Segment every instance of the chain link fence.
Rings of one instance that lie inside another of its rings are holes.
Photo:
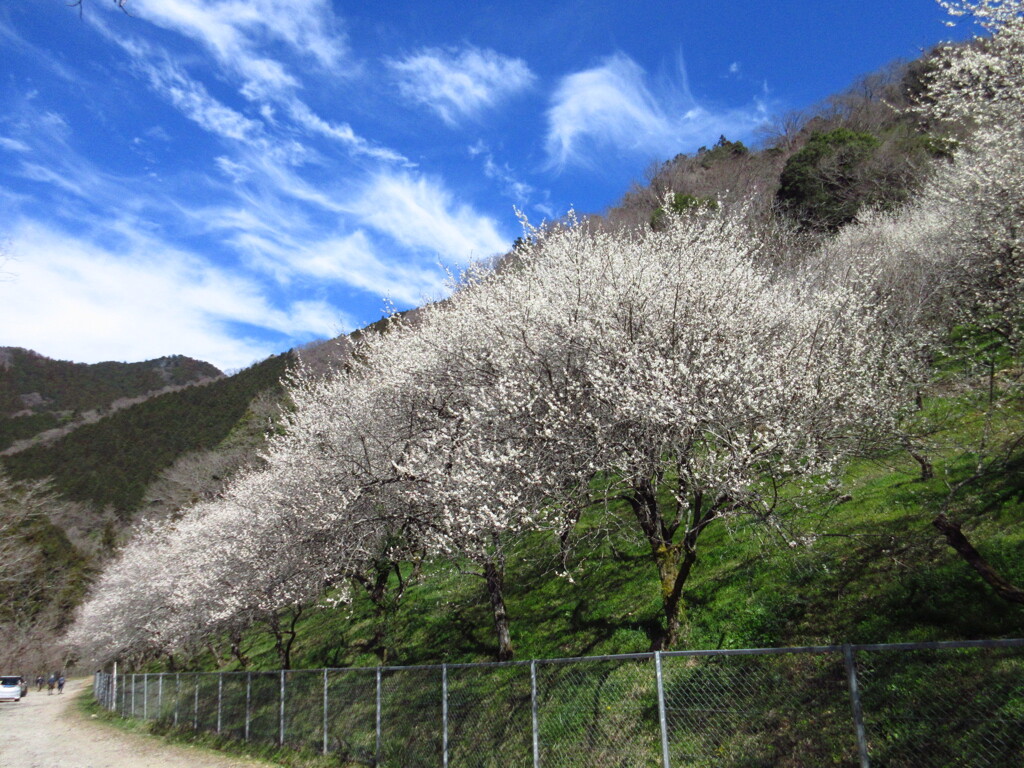
[[[626,768],[645,766],[700,768],[805,768],[812,765],[890,768],[1019,768],[1024,765],[1024,639],[968,642],[671,652],[506,663],[264,672],[96,674],[94,692],[102,704],[126,717],[143,718],[249,741],[268,742],[335,755],[340,763],[401,768],[424,766],[447,768]]]

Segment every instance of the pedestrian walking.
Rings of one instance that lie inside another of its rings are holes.
[[[65,677],[61,674],[57,680],[58,694],[62,694],[65,683]]]
[[[52,695],[56,684],[57,677],[55,674],[51,674],[47,681],[48,695]]]

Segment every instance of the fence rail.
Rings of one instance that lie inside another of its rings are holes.
[[[1024,765],[1024,639],[959,642],[671,652],[497,663],[255,672],[96,674],[94,692],[100,703],[124,716],[142,718],[241,739],[311,749],[356,764],[402,768],[422,766],[489,768],[587,768],[657,766],[664,768],[791,768],[818,765],[900,768],[1019,768]]]

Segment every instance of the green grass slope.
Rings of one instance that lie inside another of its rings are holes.
[[[922,482],[918,464],[902,451],[849,464],[837,493],[811,504],[790,522],[804,535],[795,545],[755,520],[740,518],[705,532],[685,599],[684,633],[680,647],[700,649],[967,639],[1024,636],[1024,607],[1001,600],[954,551],[931,523],[942,509],[954,517],[983,556],[1012,583],[1024,583],[1024,454],[950,493],[978,467],[980,440],[992,441],[996,431],[1021,434],[1024,413],[1013,411],[997,425],[985,419],[983,391],[931,399],[918,419],[933,426],[928,445],[936,477]],[[634,536],[628,509],[623,505],[583,517],[569,559],[563,563],[555,535],[535,532],[514,543],[508,555],[506,595],[517,659],[648,651],[650,629],[662,619],[657,574],[645,545]],[[389,649],[388,664],[493,661],[497,650],[489,604],[482,579],[469,574],[470,564],[436,562],[425,565],[398,607],[381,623],[367,597],[356,590],[351,606],[307,610],[299,622],[291,660],[294,668],[361,666],[379,664],[378,636]],[[255,627],[242,644],[254,668],[275,669],[279,664],[272,637]],[[219,662],[207,657],[203,665],[239,666],[226,652]]]

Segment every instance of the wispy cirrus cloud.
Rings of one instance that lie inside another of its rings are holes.
[[[146,64],[141,65],[154,89],[163,95],[188,118],[206,130],[223,138],[243,142],[252,140],[263,133],[262,123],[247,117],[210,96],[203,84],[190,78],[180,69],[165,60],[161,65]]]
[[[627,156],[670,156],[683,148],[706,142],[723,134],[733,135],[747,133],[765,120],[768,114],[766,105],[757,99],[748,108],[716,110],[702,106],[692,96],[686,82],[685,70],[680,63],[679,80],[676,85],[656,92],[648,85],[646,72],[634,61],[621,53],[603,59],[601,65],[564,77],[553,95],[547,114],[548,125],[546,148],[550,165],[558,169],[570,165],[590,165],[601,150],[612,150]]]
[[[329,213],[342,212],[346,224],[327,229],[306,224],[269,199],[246,198],[242,207],[195,211],[194,218],[213,230],[219,230],[235,250],[246,254],[252,266],[283,284],[309,278],[328,283],[338,283],[411,306],[443,294],[446,276],[442,267],[462,265],[474,258],[485,258],[507,250],[512,239],[501,232],[496,222],[467,205],[459,204],[441,181],[408,171],[393,172],[381,170],[344,197],[331,198]]]
[[[147,91],[178,114],[153,109],[149,126],[133,128],[131,146],[141,152],[147,136],[164,144],[135,167],[126,164],[115,173],[82,155],[79,114],[63,115],[25,98],[19,114],[2,121],[10,173],[35,184],[34,194],[55,204],[29,206],[26,199],[1,220],[6,229],[19,220],[19,252],[34,265],[18,276],[20,294],[41,301],[49,286],[75,296],[81,314],[99,337],[132,339],[173,325],[180,333],[182,350],[229,368],[245,364],[267,350],[314,335],[333,335],[366,322],[364,308],[356,320],[335,307],[387,299],[408,307],[444,294],[447,266],[504,251],[511,240],[493,218],[463,200],[444,179],[420,173],[401,155],[360,137],[344,120],[319,116],[283,84],[270,103],[253,103],[238,87],[237,72],[208,57],[182,56],[164,39],[121,31],[102,19],[92,24],[130,62],[118,74],[144,83]],[[43,337],[61,336],[62,319],[45,322],[24,340],[47,354],[66,354]],[[180,316],[162,307],[151,325],[146,306],[160,295],[181,299]],[[62,251],[62,259],[36,259],[36,239]],[[128,351],[114,354],[129,358],[149,353],[145,342],[119,341]],[[188,163],[169,164],[166,152],[188,145]],[[90,346],[81,338],[81,353],[66,356],[85,360]],[[233,354],[226,352],[231,334],[241,339]],[[232,294],[218,305],[217,291]],[[117,286],[135,286],[122,295]],[[90,260],[98,272],[87,273]]]
[[[191,38],[211,51],[222,63],[243,75],[254,88],[289,86],[295,81],[280,62],[267,58],[262,52],[271,43],[281,43],[294,52],[314,60],[324,67],[338,68],[347,54],[346,37],[340,30],[329,0],[197,0],[132,0],[132,13],[149,22]]]
[[[536,78],[523,60],[504,56],[492,50],[468,47],[461,50],[428,48],[400,59],[390,59],[386,63],[397,79],[399,93],[409,101],[426,106],[436,112],[448,125],[455,125],[463,118],[476,118],[485,110],[532,85]]]
[[[433,265],[387,258],[388,249],[380,247],[368,233],[361,229],[349,234],[329,236],[321,240],[295,241],[289,238],[279,238],[279,233],[259,232],[249,229],[239,232],[234,242],[237,248],[249,251],[255,259],[264,261],[263,268],[279,274],[283,281],[297,276],[345,284],[404,305],[414,306],[442,295],[445,289],[445,275]]]
[[[139,179],[107,170],[81,155],[73,145],[74,133],[65,116],[53,110],[38,107],[33,100],[25,100],[5,117],[11,133],[10,141],[17,145],[15,160],[6,169],[12,176],[38,183],[33,192],[39,212],[52,210],[54,215],[65,214],[77,219],[81,217],[84,206],[109,206],[122,212],[146,207],[152,201],[154,184],[151,179]],[[132,195],[125,197],[126,188],[132,188]]]
[[[29,151],[28,145],[23,142],[16,139],[0,136],[0,149],[3,149],[7,151],[23,153]]]
[[[348,123],[333,124],[317,115],[305,104],[297,99],[289,99],[285,104],[289,114],[293,120],[308,130],[339,142],[347,146],[356,154],[391,163],[396,163],[410,167],[414,165],[404,155],[386,147],[378,146],[357,135]]]
[[[146,335],[169,337],[160,328],[175,328],[169,340],[184,352],[226,367],[239,367],[288,343],[340,333],[362,324],[337,308],[338,296],[366,294],[410,306],[443,294],[445,275],[431,246],[447,239],[454,261],[504,245],[491,220],[455,203],[441,182],[422,180],[406,171],[387,184],[385,172],[362,184],[325,189],[308,182],[284,145],[258,122],[225,110],[196,83],[179,78],[172,67],[154,73],[162,89],[176,89],[183,114],[205,130],[222,138],[230,154],[212,157],[211,168],[225,173],[231,184],[191,171],[161,179],[114,175],[93,166],[76,151],[73,127],[62,115],[26,104],[22,115],[7,119],[19,177],[38,183],[40,193],[62,202],[53,206],[18,204],[23,216],[0,216],[0,224],[17,257],[16,298],[0,297],[0,321],[11,342],[80,361],[104,355],[132,359],[160,354]],[[55,304],[53,316],[29,329],[29,307]],[[198,197],[222,201],[214,205],[189,205],[174,193],[184,184]],[[215,262],[180,243],[201,237],[206,249],[217,243]],[[41,216],[47,209],[75,220],[70,229],[62,216]],[[149,307],[163,302],[175,304],[174,309]],[[69,331],[73,314],[83,319]],[[231,335],[240,340],[230,351]],[[102,215],[94,207],[117,213]]]
[[[521,207],[525,205],[536,192],[535,188],[518,177],[508,163],[500,163],[495,160],[494,155],[489,146],[483,140],[479,140],[468,148],[469,156],[482,159],[482,169],[485,176],[497,182],[501,185],[503,195],[513,200]]]
[[[238,3],[195,3],[190,0],[169,0],[165,3],[144,4],[147,20],[194,38],[213,53],[223,76],[239,80],[238,93],[249,102],[257,102],[259,113],[266,125],[276,125],[276,115],[282,113],[306,133],[326,137],[342,144],[353,154],[381,161],[409,165],[409,161],[401,153],[378,145],[357,134],[348,123],[330,121],[318,115],[296,95],[303,83],[281,62],[254,52],[260,35],[247,34],[252,20],[251,8],[238,18],[231,16]],[[186,73],[166,50],[114,32],[104,23],[94,19],[93,23],[99,31],[129,54],[136,69],[145,75],[154,89],[164,95],[187,116],[209,130],[226,138],[249,140],[258,122],[212,98],[203,84]],[[340,50],[327,54],[327,37],[317,37],[320,43],[308,48],[301,43],[308,41],[272,24],[276,16],[272,13],[260,18],[257,30],[270,23],[275,35],[282,36],[300,50],[316,56],[325,65],[339,66]],[[305,0],[299,10],[323,9],[322,3]],[[280,14],[279,4],[274,3],[275,13]],[[253,6],[265,5],[257,1]]]
[[[194,225],[216,234],[237,253],[244,254],[250,266],[283,285],[310,279],[326,285],[342,285],[411,306],[442,294],[446,277],[442,266],[463,264],[470,260],[506,251],[511,240],[492,219],[468,205],[457,203],[451,191],[439,180],[411,171],[380,170],[355,187],[332,195],[315,189],[294,172],[253,155],[244,166],[221,156],[217,162],[234,181],[238,205],[197,208],[187,213]],[[330,215],[334,222],[327,226],[317,223],[317,210]],[[260,194],[256,187],[269,185],[270,189]]]
[[[349,204],[350,211],[362,222],[385,234],[404,247],[430,253],[460,264],[475,258],[485,258],[508,249],[509,241],[501,235],[496,222],[490,217],[479,214],[471,206],[456,203],[452,195],[441,182],[422,175],[381,172],[372,177]]]

